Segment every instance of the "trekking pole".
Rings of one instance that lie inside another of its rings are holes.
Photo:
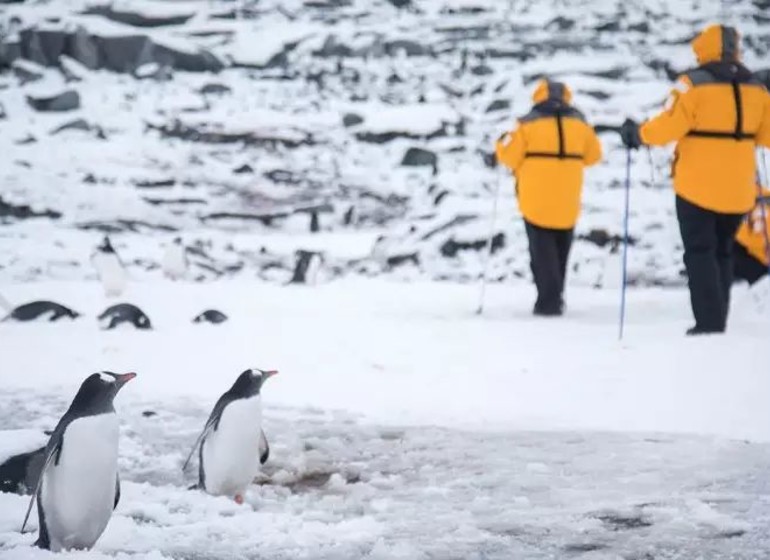
[[[758,180],[757,184],[758,196],[757,201],[760,207],[760,213],[765,243],[765,251],[768,262],[767,266],[768,270],[768,277],[770,277],[770,233],[768,233],[767,222],[767,212],[766,205],[768,202],[762,190],[762,182]],[[762,164],[764,179],[764,185],[770,189],[770,177],[768,174],[764,148],[760,148],[760,155]]]
[[[623,226],[624,231],[623,238],[622,271],[621,297],[619,326],[619,340],[623,340],[624,331],[626,300],[627,276],[627,257],[629,241],[629,209],[631,170],[631,149],[627,148],[626,172],[624,213]]]
[[[493,252],[493,240],[498,204],[498,197],[501,184],[503,180],[501,175],[498,174],[498,178],[496,180],[496,184],[494,192],[492,212],[489,235],[487,241],[486,254],[484,260],[482,271],[481,285],[479,305],[475,314],[482,315],[484,308],[488,266]]]

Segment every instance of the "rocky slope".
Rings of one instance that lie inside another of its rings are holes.
[[[675,75],[693,63],[687,42],[707,22],[726,21],[741,28],[747,64],[761,69],[770,51],[770,4],[766,1],[644,1],[358,0],[114,1],[90,0],[9,2],[0,0],[0,280],[92,277],[88,255],[103,233],[109,233],[135,279],[158,274],[163,245],[178,235],[184,238],[192,264],[190,278],[208,279],[237,274],[283,282],[291,279],[299,250],[324,254],[320,279],[351,273],[466,280],[478,278],[495,194],[499,189],[499,210],[494,230],[492,278],[506,280],[529,276],[524,229],[514,203],[511,177],[490,165],[491,142],[528,108],[535,79],[546,74],[564,80],[575,90],[576,103],[593,122],[617,123],[627,115],[642,117],[658,110]],[[681,284],[679,245],[668,173],[670,152],[659,150],[634,157],[631,229],[630,279],[639,284]],[[617,284],[625,155],[616,137],[605,136],[606,162],[588,173],[573,262],[573,282],[600,287]]]

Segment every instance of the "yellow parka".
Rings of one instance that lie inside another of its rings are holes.
[[[530,113],[519,120],[517,128],[504,136],[496,143],[496,153],[498,161],[512,170],[517,180],[517,197],[522,214],[527,221],[541,227],[556,229],[570,229],[574,227],[579,214],[584,167],[596,164],[602,158],[602,149],[597,135],[578,110],[570,105],[571,92],[564,84],[543,80],[538,85],[533,96],[535,104]]]
[[[720,213],[745,213],[752,208],[755,197],[755,148],[757,144],[770,147],[770,96],[762,84],[740,62],[738,33],[732,28],[714,25],[707,28],[692,42],[692,47],[701,66],[680,76],[664,111],[641,126],[640,135],[644,144],[661,145],[677,141],[672,171],[675,191],[679,196],[700,207]]]
[[[770,236],[770,209],[766,206],[763,212],[760,206],[764,202],[758,202],[753,211],[749,213],[744,221],[739,228],[736,237],[736,241],[742,245],[750,255],[767,266],[770,265],[770,259],[767,250],[767,236]],[[763,197],[770,198],[770,190],[765,189],[763,193]]]

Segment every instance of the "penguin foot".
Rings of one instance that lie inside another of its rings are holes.
[[[234,498],[234,501],[239,505],[243,505],[244,501],[244,499],[242,495],[238,494],[236,494]]]

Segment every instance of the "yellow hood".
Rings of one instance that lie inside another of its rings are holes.
[[[738,62],[740,59],[740,35],[734,28],[720,25],[711,25],[705,29],[692,41],[691,45],[699,64],[722,61],[729,62]]]
[[[533,100],[536,104],[551,100],[559,100],[566,104],[571,103],[572,97],[572,93],[568,86],[560,82],[550,81],[546,79],[542,79],[538,84],[533,94]]]

